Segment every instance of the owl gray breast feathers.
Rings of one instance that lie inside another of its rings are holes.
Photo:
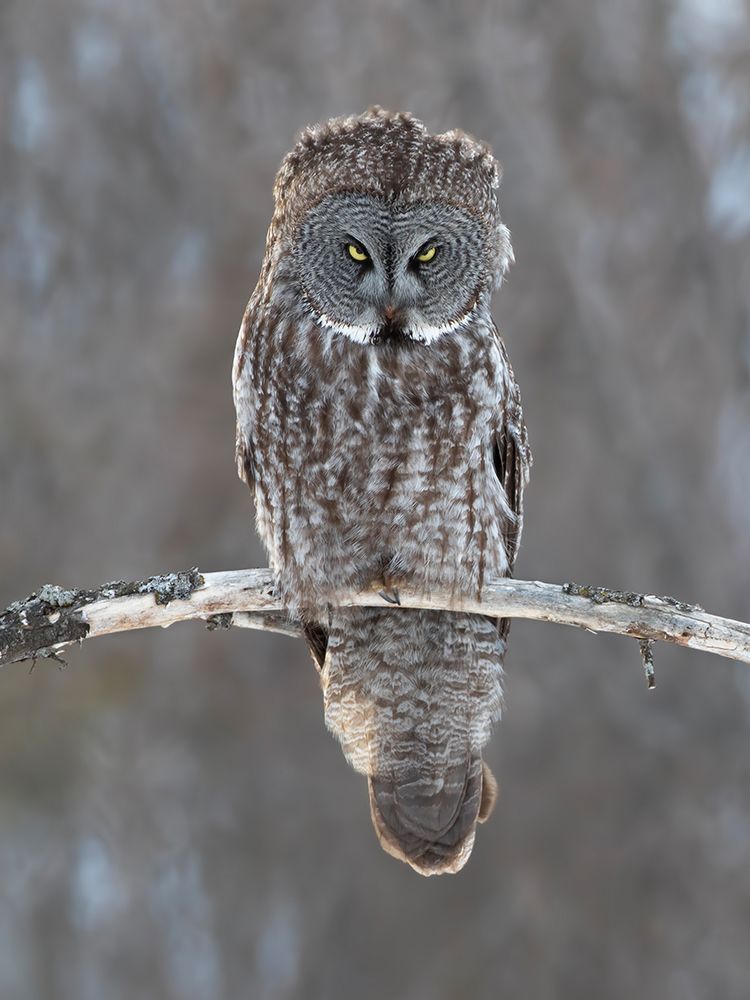
[[[326,721],[354,768],[367,776],[373,824],[382,846],[423,874],[459,871],[471,852],[477,823],[489,816],[497,787],[481,755],[501,708],[501,680],[508,622],[454,612],[336,607],[345,593],[375,583],[391,589],[404,581],[423,590],[480,596],[487,577],[510,574],[520,540],[523,489],[531,462],[517,384],[490,312],[490,297],[512,260],[511,240],[498,211],[499,165],[486,146],[457,131],[431,136],[417,119],[375,108],[360,116],[338,119],[305,130],[279,170],[274,190],[275,206],[259,281],[242,320],[233,366],[238,468],[254,492],[258,526],[281,594],[292,614],[300,618],[321,678]]]

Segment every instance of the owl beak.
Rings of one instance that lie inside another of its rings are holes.
[[[374,339],[375,342],[388,341],[399,341],[403,339],[404,335],[399,322],[401,318],[398,309],[392,304],[389,305],[383,309],[383,324]]]

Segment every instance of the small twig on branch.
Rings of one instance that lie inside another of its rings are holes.
[[[194,569],[184,573],[172,573],[131,583],[110,583],[97,590],[67,590],[47,584],[26,600],[13,603],[0,616],[0,664],[41,657],[59,658],[60,651],[68,645],[101,635],[135,629],[169,625],[189,619],[203,619],[210,628],[251,627],[299,637],[301,630],[274,596],[272,576],[266,568],[201,574]],[[710,615],[701,608],[669,598],[568,584],[563,585],[501,578],[485,584],[481,601],[435,592],[424,595],[405,585],[398,586],[399,608],[375,590],[352,593],[341,601],[342,606],[388,607],[397,615],[409,609],[455,610],[499,617],[533,619],[580,627],[589,631],[618,633],[639,639],[649,687],[653,687],[653,640],[668,641],[750,664],[750,624]]]

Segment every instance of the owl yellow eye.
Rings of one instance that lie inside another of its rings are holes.
[[[351,258],[358,262],[363,262],[369,260],[369,255],[362,247],[354,243],[349,243],[347,246],[347,250]]]
[[[416,259],[421,263],[426,263],[432,261],[436,255],[437,251],[437,247],[434,245],[430,245],[416,255]]]

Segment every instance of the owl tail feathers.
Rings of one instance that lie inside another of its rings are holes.
[[[400,781],[370,777],[368,781],[371,817],[380,844],[387,853],[407,863],[424,876],[458,872],[467,862],[473,846],[477,822],[484,822],[492,811],[497,795],[497,783],[490,770],[480,757],[472,757],[468,762],[452,768],[439,780],[417,774],[405,775]]]

